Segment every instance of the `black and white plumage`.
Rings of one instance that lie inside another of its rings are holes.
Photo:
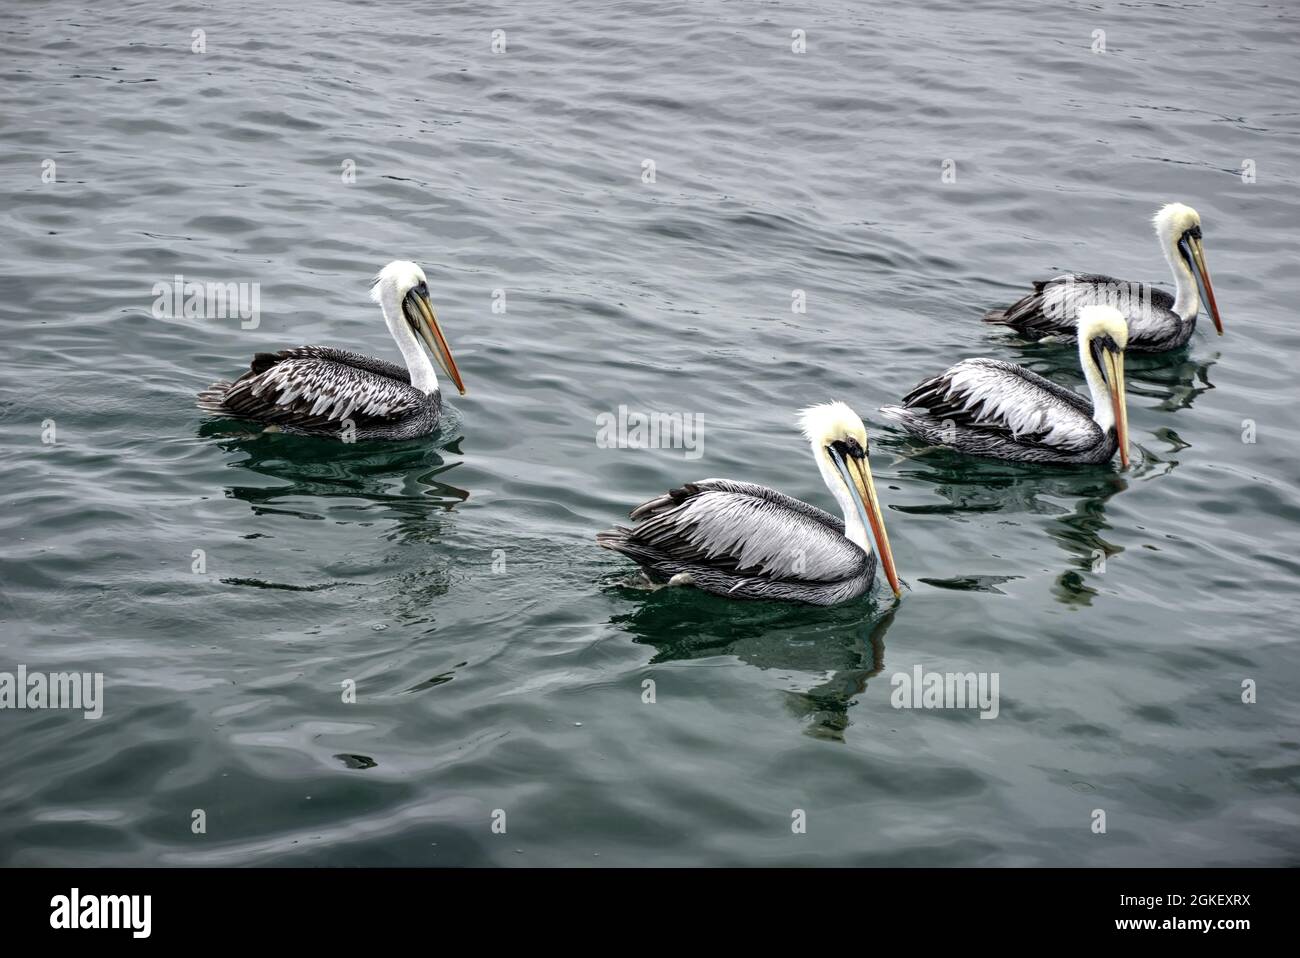
[[[329,346],[306,346],[255,355],[248,372],[234,383],[219,382],[198,395],[200,408],[221,415],[254,421],[292,433],[340,437],[349,422],[355,427],[355,439],[407,440],[433,432],[441,416],[442,401],[439,389],[427,394],[411,386],[409,372],[398,365]]]
[[[1120,309],[1129,327],[1128,351],[1145,353],[1166,351],[1186,344],[1193,333],[1202,298],[1220,335],[1224,331],[1204,257],[1199,214],[1192,208],[1175,202],[1162,207],[1153,218],[1154,228],[1175,280],[1176,296],[1147,284],[1128,282],[1104,275],[1072,273],[1033,283],[1033,291],[1006,309],[986,312],[985,321],[1010,326],[1027,338],[1038,341],[1074,343],[1080,309],[1089,305],[1109,305]]]
[[[865,533],[870,525],[891,587],[898,596],[900,589],[867,458],[867,437],[861,421],[844,403],[830,403],[804,410],[801,420],[824,480],[842,508],[842,519],[801,501],[760,485],[724,479],[706,479],[686,484],[635,508],[630,515],[636,525],[598,533],[597,543],[636,560],[652,581],[678,586],[689,585],[714,594],[743,599],[767,599],[831,605],[857,598],[869,591],[878,562]]]
[[[405,367],[345,350],[322,346],[306,346],[255,355],[248,372],[233,382],[217,382],[197,396],[200,409],[219,415],[255,421],[274,431],[336,438],[346,441],[411,439],[433,433],[441,419],[442,399],[435,371],[419,342],[423,339],[463,395],[465,389],[428,297],[427,283],[421,268],[410,262],[393,262],[380,273],[372,293],[406,362]]]
[[[1123,467],[1128,465],[1126,408],[1124,396],[1123,358],[1128,330],[1123,317],[1114,307],[1091,305],[1081,310],[1079,329],[1079,360],[1091,394],[1091,401],[1019,365],[980,357],[963,360],[936,377],[923,381],[904,397],[902,406],[883,407],[881,413],[925,441],[974,455],[1031,463],[1092,464],[1108,462],[1118,449]]]

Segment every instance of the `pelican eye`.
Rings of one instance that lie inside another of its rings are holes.
[[[838,440],[831,444],[832,448],[846,461],[851,458],[861,460],[866,458],[866,451],[856,438],[848,437],[844,439]]]
[[[1106,333],[1093,339],[1089,345],[1093,359],[1102,373],[1103,377],[1106,377],[1106,368],[1102,361],[1103,355],[1108,352],[1114,354],[1121,352],[1119,345],[1110,334]]]
[[[1194,239],[1198,241],[1202,239],[1201,227],[1198,223],[1185,230],[1180,237],[1177,243],[1177,248],[1180,255],[1190,270],[1193,266],[1191,252],[1191,243]]]
[[[411,288],[403,299],[403,312],[409,324],[415,329],[422,321],[422,313],[418,304],[421,299],[426,299],[428,295],[427,285],[423,282]]]

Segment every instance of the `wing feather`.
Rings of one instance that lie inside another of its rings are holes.
[[[1082,450],[1096,444],[1097,428],[1091,418],[1092,406],[1087,399],[1018,365],[992,359],[972,358],[959,362],[940,375],[921,383],[903,398],[906,406],[925,409],[936,419],[952,420],[955,425],[980,429],[1010,437],[1021,443],[1034,443],[1061,450]]]
[[[400,365],[352,351],[328,346],[306,345],[282,350],[272,353],[257,353],[250,364],[250,371],[256,373],[265,371],[278,363],[294,359],[312,359],[338,363],[375,373],[385,377],[410,384],[409,370]]]
[[[1143,309],[1134,308],[1148,301],[1156,309],[1171,310],[1175,300],[1167,291],[1145,284],[1129,283],[1106,275],[1066,273],[1045,281],[1034,281],[1033,291],[1003,311],[993,311],[986,319],[1011,326],[1033,339],[1048,337],[1073,337],[1077,327],[1077,317],[1082,307],[1095,304],[1118,305],[1130,320],[1143,315]]]
[[[247,373],[224,391],[218,411],[240,418],[307,429],[330,428],[351,419],[359,428],[396,421],[420,412],[428,398],[410,385],[405,371],[389,363],[322,347],[304,347],[275,354],[257,354]],[[351,359],[361,359],[365,364],[352,364]]]
[[[858,573],[867,561],[867,553],[844,538],[842,521],[816,508],[761,486],[716,479],[693,482],[641,505],[631,513],[638,525],[625,533],[627,544],[643,554],[692,566],[710,566],[733,575],[808,582],[838,581]]]

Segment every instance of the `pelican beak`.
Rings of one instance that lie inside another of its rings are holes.
[[[426,294],[412,290],[405,296],[413,326],[443,370],[454,383],[462,396],[466,393],[464,384],[446,339],[442,332],[432,305]]]
[[[1199,236],[1187,236],[1183,241],[1191,262],[1195,277],[1200,286],[1204,301],[1219,335],[1223,335],[1224,330],[1214,293],[1209,273],[1205,265],[1202,241]]]
[[[1118,447],[1122,468],[1129,468],[1128,429],[1124,374],[1124,357],[1122,351],[1114,351],[1107,349],[1102,356],[1102,368],[1110,394]]]
[[[843,458],[835,448],[831,447],[832,459],[855,498],[859,513],[865,524],[870,526],[880,557],[884,573],[896,598],[901,598],[901,588],[868,461],[864,452],[860,458],[853,456]]]

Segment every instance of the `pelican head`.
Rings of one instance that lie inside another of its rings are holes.
[[[393,328],[397,318],[388,315],[388,310],[400,304],[400,313],[410,331],[425,344],[442,369],[454,383],[462,396],[466,389],[445,337],[441,329],[431,302],[425,274],[417,264],[407,261],[392,261],[377,274],[371,294],[372,299],[383,307],[395,337],[399,334],[398,328]]]
[[[1080,310],[1078,329],[1080,359],[1093,394],[1094,418],[1104,426],[1114,426],[1122,467],[1127,468],[1129,464],[1127,413],[1124,378],[1124,351],[1127,345],[1128,329],[1123,313],[1111,305],[1088,305]]]
[[[1203,253],[1201,222],[1198,212],[1187,205],[1175,202],[1165,205],[1154,215],[1153,222],[1162,247],[1172,266],[1182,265],[1196,282],[1219,335],[1223,335],[1223,327]]]
[[[836,401],[808,407],[800,412],[799,421],[803,434],[809,442],[827,484],[843,508],[848,533],[850,510],[855,511],[863,527],[870,526],[881,560],[883,570],[896,597],[901,596],[901,590],[868,460],[868,438],[862,419],[845,403]]]

